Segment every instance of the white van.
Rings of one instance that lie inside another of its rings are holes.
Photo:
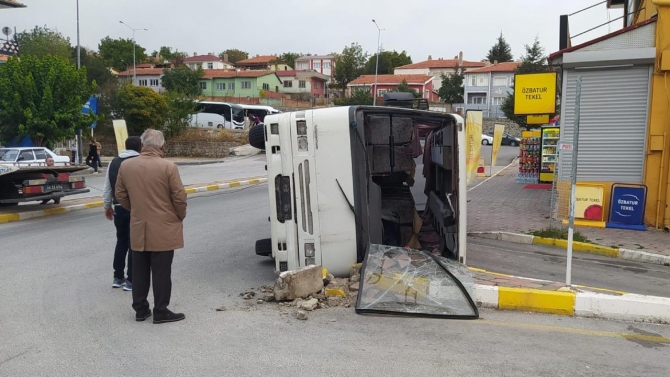
[[[277,273],[312,265],[321,265],[336,276],[348,276],[351,265],[362,261],[371,243],[438,251],[444,256],[466,264],[466,191],[464,121],[459,115],[394,107],[350,106],[267,115],[262,133],[252,131],[250,142],[266,150],[270,207],[270,238],[257,241],[256,254],[274,257]],[[426,167],[420,168],[418,154],[425,154]],[[426,182],[419,191],[411,189],[415,182]],[[426,137],[425,147],[418,141],[421,133]]]

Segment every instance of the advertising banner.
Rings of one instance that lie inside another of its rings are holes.
[[[475,111],[466,111],[466,118],[466,178],[467,184],[473,183],[476,176],[481,152],[482,134],[483,116],[483,112],[479,110]]]
[[[119,154],[125,150],[125,142],[128,137],[128,133],[126,124],[125,120],[121,119],[122,120],[113,120],[113,126],[116,138],[117,145],[117,149]]]
[[[577,184],[576,189],[575,216],[576,219],[580,219],[596,221],[603,221],[603,208],[604,186],[600,185],[595,185]]]
[[[540,115],[555,114],[556,110],[557,76],[556,72],[549,72],[545,73],[516,74],[514,78],[514,111],[515,115]]]
[[[630,225],[644,225],[644,220],[646,196],[646,186],[634,187],[618,186],[614,185],[612,189],[612,193],[610,215],[610,222],[619,224]]]
[[[492,148],[491,167],[497,166],[496,165],[498,155],[501,145],[504,132],[505,126],[501,124],[494,124],[494,134]]]

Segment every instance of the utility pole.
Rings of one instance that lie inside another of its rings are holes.
[[[80,35],[80,27],[79,6],[79,0],[76,0],[76,4],[77,24],[77,68],[80,69],[81,67],[81,56]]]
[[[386,29],[381,29],[374,19],[371,21],[374,23],[378,30],[378,39],[377,54],[376,58],[375,75],[375,79],[372,96],[373,94],[373,106],[376,106],[377,94],[378,71],[378,67],[380,51],[380,41],[381,31]]]

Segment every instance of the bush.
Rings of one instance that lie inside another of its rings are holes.
[[[568,238],[568,233],[567,229],[551,228],[547,228],[540,230],[536,231],[532,231],[531,234],[538,237],[547,238],[567,240]],[[579,242],[592,243],[585,236],[578,231],[574,231],[573,237],[573,241]]]

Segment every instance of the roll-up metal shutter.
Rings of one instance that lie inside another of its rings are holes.
[[[642,182],[647,128],[651,67],[647,65],[621,68],[569,69],[565,77],[561,121],[561,142],[573,143],[575,112],[576,81],[578,76],[582,75],[581,108],[577,176],[577,181],[607,181],[637,183]],[[561,175],[568,177],[571,165],[571,154],[562,152],[560,158]]]

